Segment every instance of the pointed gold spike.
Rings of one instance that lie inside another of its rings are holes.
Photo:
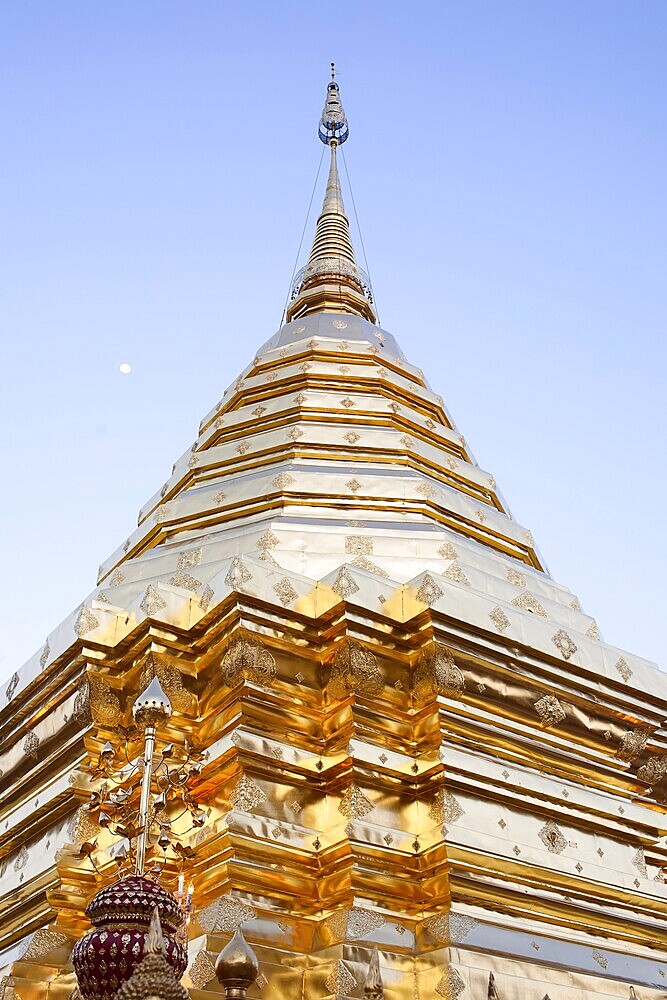
[[[384,996],[384,991],[380,968],[378,948],[373,949],[366,977],[364,988],[364,997],[368,1000],[383,1000]]]
[[[309,315],[322,312],[349,313],[361,316],[372,323],[376,322],[369,279],[358,266],[350,233],[349,221],[344,207],[337,162],[337,149],[349,136],[349,127],[341,102],[338,84],[332,79],[327,86],[327,97],[319,128],[319,139],[330,147],[330,166],[325,195],[307,264],[298,273],[293,284],[292,299],[286,314],[287,322]]]
[[[152,954],[155,955],[164,953],[164,944],[158,907],[155,906],[152,914],[148,932],[145,940],[144,951],[144,955]]]

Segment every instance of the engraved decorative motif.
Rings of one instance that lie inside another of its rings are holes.
[[[423,496],[427,500],[433,499],[437,495],[437,491],[427,482],[422,482],[416,487],[416,492]]]
[[[615,668],[621,676],[626,683],[632,675],[633,672],[626,660],[622,657],[620,657],[615,664]]]
[[[345,550],[347,554],[358,555],[373,555],[373,538],[370,536],[346,536],[345,541]]]
[[[550,853],[559,854],[568,846],[568,842],[555,822],[549,819],[539,832],[539,836],[542,841]]]
[[[48,661],[51,651],[49,643],[47,641],[40,656],[39,662],[41,667],[44,668],[44,667]]]
[[[337,329],[340,330],[346,329],[348,325],[346,321],[340,319],[336,319],[332,321],[332,326]]]
[[[24,844],[18,852],[13,865],[14,871],[18,872],[23,870],[29,861],[29,854],[26,846]]]
[[[574,596],[570,602],[570,606],[573,610],[577,612],[581,612],[582,608],[579,600]]]
[[[344,437],[350,444],[356,444],[361,438],[359,434],[355,432],[351,431],[345,434]]]
[[[375,808],[372,803],[360,788],[352,784],[346,791],[340,801],[338,808],[340,813],[350,819],[361,819]]]
[[[453,545],[447,540],[437,551],[442,558],[450,560],[455,560],[459,557]]]
[[[19,683],[19,675],[16,671],[12,676],[5,693],[6,698],[8,701],[12,698]]]
[[[340,401],[341,405],[344,407],[349,409],[355,405],[355,403],[351,398],[347,397],[344,398],[344,399]]]
[[[345,915],[347,916],[344,936],[348,940],[355,940],[364,939],[370,934],[384,925],[386,922],[385,918],[379,912],[355,906]]]
[[[524,574],[513,568],[507,567],[506,574],[507,580],[513,584],[525,588],[527,584]]]
[[[489,614],[489,616],[497,630],[502,634],[511,624],[508,618],[500,606],[496,606]]]
[[[84,677],[77,691],[74,702],[72,715],[73,721],[81,725],[84,725],[91,721],[92,717],[90,702],[90,684],[87,677]]]
[[[167,606],[167,603],[157,590],[153,585],[149,585],[146,590],[140,605],[141,610],[148,616],[152,616]]]
[[[202,555],[202,551],[201,547],[196,549],[188,550],[180,553],[177,562],[177,571],[186,570],[195,567],[201,563]]]
[[[197,918],[198,922],[207,933],[214,933],[223,932],[232,933],[243,923],[256,917],[256,910],[251,906],[244,903],[233,895],[229,894],[222,897],[198,913]]]
[[[43,959],[53,951],[63,947],[69,943],[69,938],[64,934],[44,928],[40,928],[35,932],[25,952],[22,957],[22,961],[38,961]]]
[[[224,580],[225,584],[233,590],[238,590],[246,583],[253,579],[252,574],[245,566],[240,557],[234,557]]]
[[[594,620],[586,631],[586,635],[590,638],[594,640],[600,640],[600,633],[597,624]]]
[[[202,585],[202,581],[195,578],[186,572],[178,571],[174,576],[169,579],[169,584],[175,587],[185,589],[191,592],[196,592]]]
[[[597,949],[592,951],[592,958],[601,968],[606,969],[608,966],[608,959]]]
[[[626,732],[622,738],[616,756],[623,760],[630,761],[642,753],[652,732],[650,728],[642,727]]]
[[[195,697],[185,688],[182,676],[178,668],[162,657],[154,653],[149,653],[143,666],[138,686],[140,691],[144,690],[156,676],[176,711],[187,712],[192,708],[195,702]]]
[[[332,590],[345,600],[355,593],[359,591],[359,587],[346,567],[341,567],[332,585]]]
[[[333,970],[327,978],[325,984],[328,993],[339,994],[349,994],[357,988],[357,982],[353,975],[351,974],[342,960],[337,960]]]
[[[37,759],[39,754],[39,749],[40,741],[38,735],[30,731],[25,738],[22,745],[23,753],[27,756],[33,759]]]
[[[109,587],[115,587],[121,585],[125,581],[125,577],[121,570],[117,568],[114,572],[109,579],[108,584]]]
[[[561,653],[566,660],[569,660],[576,652],[578,648],[571,638],[565,631],[561,629],[553,636],[551,641]]]
[[[657,756],[649,758],[643,766],[638,769],[638,779],[650,785],[654,785],[661,781],[667,773],[667,755]]]
[[[79,806],[69,823],[67,829],[67,834],[71,842],[77,846],[85,842],[94,840],[100,834],[100,829],[97,823],[93,819],[87,809]]]
[[[534,703],[534,707],[542,722],[543,728],[548,728],[565,720],[566,714],[561,703],[555,696],[550,695],[546,695]]]
[[[273,565],[277,565],[276,561],[272,555],[270,550],[279,545],[279,539],[271,529],[267,529],[261,537],[257,541],[256,546],[260,553],[259,559]]]
[[[384,680],[375,655],[354,640],[344,640],[334,656],[328,688],[330,698],[340,698],[352,693],[357,693],[369,696],[380,694],[384,686]]]
[[[452,581],[463,585],[470,586],[470,581],[462,569],[458,562],[453,562],[445,571],[443,574],[444,577]]]
[[[458,699],[462,696],[465,685],[465,680],[462,672],[457,666],[451,651],[441,644],[435,642],[421,652],[414,675],[413,684],[413,691],[416,698],[420,701],[431,699],[439,694],[451,698]]]
[[[425,573],[416,595],[417,600],[427,605],[430,605],[439,599],[444,593],[429,573]]]
[[[648,878],[648,872],[646,862],[645,854],[644,850],[640,846],[637,850],[632,859],[632,864],[644,878]]]
[[[289,439],[295,442],[300,439],[303,435],[303,431],[299,427],[295,427],[290,430],[287,435]]]
[[[388,574],[386,571],[370,560],[366,556],[360,555],[353,560],[352,565],[356,567],[386,578]]]
[[[448,972],[444,974],[435,988],[436,992],[446,1000],[458,1000],[458,997],[465,991],[465,983],[461,976],[456,969],[450,966]]]
[[[454,944],[461,943],[478,925],[479,921],[468,915],[455,912],[450,912],[449,917],[449,939]]]
[[[548,618],[547,613],[543,606],[537,600],[532,594],[526,593],[518,596],[511,601],[512,605],[523,610],[536,614],[541,617]]]
[[[214,496],[214,501],[216,505],[220,506],[224,504],[227,498],[227,494],[222,490],[217,492]]]
[[[78,637],[82,637],[90,631],[98,627],[100,623],[91,610],[84,605],[80,610],[74,625],[74,629]]]
[[[214,596],[214,592],[212,588],[207,584],[202,593],[200,597],[199,604],[201,610],[205,612],[207,611],[210,605],[211,601]]]
[[[276,673],[275,658],[266,646],[249,635],[243,634],[234,639],[225,652],[222,659],[222,678],[225,684],[231,687],[239,683],[245,678],[261,686],[269,686],[273,683]]]
[[[202,949],[197,954],[188,971],[189,978],[192,984],[195,989],[203,990],[210,981],[215,978],[215,969],[206,951]]]
[[[353,478],[345,483],[346,486],[350,492],[355,493],[360,490],[362,485],[356,478]]]
[[[299,596],[298,592],[295,589],[290,581],[287,577],[283,577],[272,588],[278,597],[282,604],[286,607],[293,603]]]
[[[295,482],[294,478],[288,472],[281,472],[272,479],[271,484],[274,489],[281,490],[287,489]]]
[[[399,438],[399,442],[407,449],[411,449],[414,443],[412,439],[408,435],[404,435]]]
[[[233,807],[241,811],[248,812],[267,801],[267,797],[261,788],[250,778],[242,774],[230,795],[230,801]]]
[[[238,454],[243,455],[249,451],[251,446],[248,442],[244,440],[237,444],[235,449]]]
[[[112,726],[117,725],[121,718],[120,705],[119,699],[105,680],[98,676],[92,675],[88,677],[90,706],[93,718],[96,723]]]
[[[445,791],[442,799],[443,817],[445,823],[455,824],[465,815],[465,811],[459,801],[453,793]]]

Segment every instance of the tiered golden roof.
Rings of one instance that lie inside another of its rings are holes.
[[[340,270],[332,283],[343,297],[336,308],[324,276],[311,274],[299,285],[286,325],[270,337],[201,423],[195,442],[140,513],[138,527],[101,566],[96,588],[4,689],[0,754],[6,790],[0,815],[3,962],[22,1000],[48,995],[64,1000],[73,986],[67,951],[84,930],[83,908],[96,889],[113,877],[113,835],[77,809],[91,790],[91,764],[107,739],[115,743],[151,666],[174,709],[161,734],[166,741],[186,736],[211,752],[192,792],[210,811],[206,825],[188,840],[184,862],[198,908],[191,926],[191,965],[185,981],[196,996],[214,992],[212,958],[240,924],[258,956],[261,973],[248,995],[297,1000],[362,996],[376,946],[386,1000],[531,996],[561,1000],[627,996],[631,982],[642,1000],[658,1000],[667,981],[665,842],[667,684],[655,665],[607,644],[574,595],[550,576],[529,531],[514,520],[491,474],[479,467],[440,398],[373,317],[371,301]],[[332,145],[333,169],[313,249],[351,265]],[[173,886],[178,868],[169,859],[162,878]],[[341,140],[346,125],[335,108],[330,116]]]

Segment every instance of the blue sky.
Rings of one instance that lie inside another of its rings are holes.
[[[0,408],[4,527],[0,677],[9,676],[94,586],[98,563],[130,532],[140,506],[166,478],[173,462],[193,440],[199,420],[279,322],[321,149],[315,134],[331,59],[335,59],[352,134],[345,150],[383,324],[442,395],[481,465],[494,474],[515,515],[532,530],[555,578],[572,588],[609,642],[665,663],[664,608],[665,383],[666,77],[667,4],[600,0],[510,2],[366,3],[83,2],[14,0],[0,6],[0,329],[4,364]],[[117,373],[126,359],[135,367],[131,377]]]

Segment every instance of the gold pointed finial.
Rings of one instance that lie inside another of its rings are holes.
[[[145,940],[143,957],[130,978],[121,986],[116,995],[116,1000],[188,1000],[188,993],[179,982],[164,953],[164,940],[157,905],[153,910],[149,930]]]
[[[152,913],[148,932],[145,940],[144,951],[144,955],[151,954],[164,954],[164,944],[158,907],[155,906]]]
[[[312,314],[325,312],[357,314],[372,323],[376,322],[369,277],[358,267],[350,232],[350,228],[343,201],[337,162],[337,148],[349,138],[349,125],[341,102],[339,86],[335,79],[335,67],[332,62],[332,78],[328,84],[325,103],[318,130],[319,139],[330,147],[331,160],[326,190],[307,264],[296,275],[286,316],[287,322]]]
[[[364,997],[368,1000],[384,1000],[384,991],[380,968],[378,948],[376,946],[372,953],[368,969],[364,986]]]
[[[172,715],[172,706],[156,675],[136,700],[133,707],[133,715],[136,722],[143,726],[155,725],[160,722],[166,721]]]
[[[259,972],[259,966],[256,955],[245,939],[239,926],[232,938],[219,954],[215,964],[216,977],[225,990],[225,997],[229,1000],[233,998],[246,998],[248,989],[257,979]]]

